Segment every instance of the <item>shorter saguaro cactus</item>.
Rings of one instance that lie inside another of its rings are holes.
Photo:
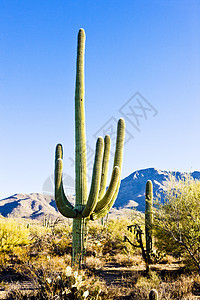
[[[156,289],[152,289],[149,294],[149,300],[158,300],[158,293]]]
[[[145,231],[146,245],[147,263],[150,263],[151,259],[150,258],[150,253],[152,249],[152,235],[153,217],[152,207],[153,205],[153,186],[151,181],[149,179],[146,184],[145,203]]]
[[[152,183],[149,179],[146,184],[145,201],[145,230],[146,250],[144,246],[142,238],[143,232],[140,225],[136,224],[127,226],[127,229],[131,232],[132,232],[132,228],[134,228],[134,233],[136,236],[136,240],[138,244],[136,244],[132,243],[128,237],[124,236],[124,241],[128,241],[133,247],[140,247],[142,251],[142,256],[147,266],[151,263],[151,258],[150,254],[152,250],[152,236],[153,216],[152,208],[153,202],[153,187]]]

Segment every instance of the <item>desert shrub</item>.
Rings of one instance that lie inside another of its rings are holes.
[[[63,222],[54,222],[52,226],[46,226],[38,224],[35,224],[29,227],[30,232],[31,242],[29,246],[29,252],[30,256],[38,255],[42,253],[43,252],[47,252],[53,255],[58,255],[62,256],[62,255],[71,253],[71,227],[67,224]]]
[[[125,234],[127,230],[127,226],[129,225],[130,221],[126,218],[119,218],[115,219],[112,219],[108,221],[107,228],[105,229],[107,233],[108,234],[109,234],[113,237],[122,241],[124,240],[124,234]]]
[[[31,235],[31,243],[29,244],[28,251],[29,256],[32,257],[39,255],[42,253],[50,252],[49,251],[49,250],[51,246],[52,240],[52,235],[49,233],[47,233],[43,235],[36,235],[38,234]]]
[[[142,277],[144,276],[139,277],[136,284],[136,287],[142,287],[148,291],[149,292],[150,290],[156,288],[154,289],[158,288],[159,285],[161,281],[160,277],[158,276],[156,272],[151,271],[147,277]]]
[[[97,257],[104,256],[108,253],[111,255],[114,255],[123,251],[127,252],[127,246],[130,247],[124,243],[124,236],[128,222],[129,221],[125,218],[121,218],[119,219],[112,219],[107,222],[107,227],[103,226],[98,222],[90,222],[89,227],[88,233],[87,254],[88,255]],[[132,249],[129,249],[128,251],[132,251]]]
[[[159,250],[163,250],[170,254],[181,255],[192,265],[196,266],[196,270],[200,269],[200,207],[199,203],[200,199],[200,181],[195,180],[188,176],[178,180],[172,176],[166,185],[166,190],[164,191],[165,197],[165,203],[158,203],[158,208],[155,213],[154,223],[155,225],[154,231],[156,238],[156,243]]]
[[[123,250],[125,246],[124,247],[124,243],[121,239],[117,238],[113,240],[111,236],[109,237],[108,237],[106,241],[105,241],[103,246],[102,253],[104,255],[108,254],[112,256],[113,256],[119,253],[123,253]]]
[[[173,282],[171,278],[166,279],[166,282],[161,283],[159,290],[159,292],[161,299],[189,299],[194,299],[192,294],[193,292],[193,279],[185,275],[181,275],[174,281]]]
[[[150,272],[148,277],[142,277],[144,276],[139,277],[131,293],[131,299],[143,299],[141,300],[149,299],[149,293],[151,289],[158,289],[161,282],[161,281],[160,277],[155,273],[157,272]]]
[[[39,271],[35,269],[35,281],[39,288],[37,293],[33,299],[43,300],[60,299],[78,299],[83,300],[87,298],[90,299],[98,299],[99,294],[101,293],[101,289],[96,279],[94,278],[89,278],[85,275],[84,271],[74,271],[71,267],[67,266],[65,270],[61,272],[54,272],[45,268],[41,268]]]
[[[72,242],[68,237],[64,236],[60,238],[53,238],[51,241],[51,245],[49,245],[50,251],[51,254],[56,255],[62,256],[66,254],[71,254],[72,250]]]
[[[103,238],[101,237],[105,237],[106,233],[106,228],[101,225],[98,221],[93,221],[95,222],[89,222],[88,229],[88,234],[91,239],[100,240]]]
[[[51,229],[52,236],[53,235],[60,237],[64,235],[65,236],[72,236],[72,224],[70,225],[68,224],[70,223],[62,219],[57,218],[56,220],[52,220],[50,224],[50,225],[44,227],[47,227]]]
[[[63,221],[64,222],[59,222],[57,225],[52,228],[52,237],[50,245],[50,253],[53,255],[57,255],[62,256],[66,254],[71,254],[72,250],[72,227],[67,224],[67,223]]]
[[[91,270],[97,270],[102,268],[104,264],[104,261],[101,259],[91,256],[92,257],[86,257],[86,268],[87,268]]]
[[[116,263],[122,267],[127,267],[139,265],[143,264],[143,262],[141,256],[139,256],[128,254],[123,254],[119,253],[115,255],[113,259],[114,259],[115,263]]]
[[[26,224],[21,224],[13,219],[9,218],[11,219],[0,219],[0,252],[11,252],[18,246],[23,246],[29,244],[30,240],[29,238],[30,234],[29,233],[29,229],[24,225]]]
[[[126,235],[127,231],[127,225],[128,227],[130,221],[126,218],[121,218],[117,219],[113,219],[109,220],[107,225],[105,239],[103,245],[103,255],[110,253],[111,255],[115,255],[118,253],[126,254],[129,253],[133,253],[134,251],[133,247],[131,247],[128,243],[124,243],[124,236]]]
[[[45,226],[41,226],[40,224],[36,223],[30,226],[29,227],[30,235],[33,236],[43,237],[44,236],[48,233],[51,233],[51,229],[50,228]]]

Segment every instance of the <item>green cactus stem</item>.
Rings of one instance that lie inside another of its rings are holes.
[[[153,186],[151,181],[149,179],[146,184],[145,204],[145,231],[146,243],[146,247],[147,263],[149,264],[151,261],[150,257],[150,253],[152,249],[152,235],[153,217],[152,207],[153,203]]]
[[[63,152],[62,145],[58,144],[56,148],[55,159],[55,199],[58,210],[64,216],[68,218],[73,218],[73,229],[72,258],[72,264],[77,266],[80,268],[82,263],[84,262],[84,256],[86,247],[87,227],[87,222],[90,220],[95,220],[99,218],[103,218],[109,211],[113,204],[117,196],[120,185],[120,180],[122,164],[124,138],[125,132],[125,123],[123,119],[118,120],[116,146],[114,162],[112,174],[109,186],[106,191],[108,170],[110,151],[110,138],[107,134],[105,138],[99,137],[96,144],[96,149],[91,184],[89,196],[87,190],[86,144],[85,123],[84,94],[84,64],[85,42],[85,33],[83,29],[80,29],[78,35],[76,74],[75,103],[75,186],[76,196],[75,207],[70,203],[65,194],[62,181],[63,163]]]

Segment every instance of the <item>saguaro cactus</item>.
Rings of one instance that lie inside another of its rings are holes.
[[[142,251],[142,256],[145,262],[147,267],[147,271],[149,271],[149,264],[152,263],[151,253],[152,249],[152,237],[153,217],[153,213],[152,209],[153,203],[153,186],[151,180],[148,180],[146,184],[145,201],[145,230],[146,248],[146,250],[143,244],[143,241],[142,236],[143,232],[140,225],[138,224],[131,225],[127,226],[127,229],[131,232],[133,231],[132,228],[134,228],[134,235],[135,233],[136,235],[136,240],[138,244],[133,244],[127,236],[124,237],[124,241],[128,241],[133,247],[140,247]]]
[[[125,133],[125,123],[123,119],[118,120],[116,146],[113,170],[110,183],[106,191],[106,187],[110,150],[110,136],[106,135],[104,139],[100,136],[97,140],[95,157],[90,191],[88,196],[87,189],[87,183],[86,150],[85,120],[84,103],[84,63],[85,41],[85,33],[83,29],[80,29],[78,35],[77,57],[76,74],[75,103],[75,182],[76,200],[74,208],[65,195],[62,180],[63,160],[63,151],[61,143],[56,146],[55,163],[55,198],[57,207],[61,214],[68,218],[73,218],[73,234],[72,257],[72,264],[81,266],[85,252],[87,229],[87,223],[89,219],[93,220],[104,217],[108,212],[114,203],[117,196],[120,184],[120,178],[122,163],[124,137]]]
[[[152,207],[153,203],[153,186],[151,180],[148,180],[146,184],[145,204],[145,231],[146,243],[146,247],[147,263],[150,263],[150,252],[152,249],[152,235],[153,217]]]

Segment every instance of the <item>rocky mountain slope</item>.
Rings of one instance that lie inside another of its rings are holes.
[[[165,188],[165,183],[169,178],[171,174],[177,178],[177,179],[189,173],[177,172],[162,171],[154,168],[149,168],[145,169],[142,169],[134,172],[127,177],[122,180],[118,196],[115,202],[115,208],[126,207],[130,207],[135,205],[137,208],[137,210],[144,212],[145,208],[145,188],[147,180],[151,180],[153,184],[154,198],[159,193],[163,198],[163,191]],[[195,179],[200,180],[200,172],[196,171],[189,174]]]
[[[182,176],[187,173],[175,172],[171,172],[158,170],[154,168],[149,168],[136,171],[131,174],[125,178],[121,181],[121,185],[118,196],[115,202],[114,207],[116,212],[116,209],[136,207],[138,210],[143,212],[145,208],[145,186],[148,179],[152,180],[154,189],[154,196],[155,198],[157,193],[161,194],[165,188],[165,182],[170,177],[170,173],[178,178]],[[0,200],[0,214],[5,217],[9,217],[10,216],[15,217],[37,219],[43,219],[45,215],[49,216],[53,218],[62,217],[60,213],[57,210],[54,198],[52,196],[35,193],[30,194],[16,194],[5,199]],[[191,176],[196,179],[200,179],[200,172],[194,171],[196,172],[191,173]],[[74,198],[72,195],[70,201],[74,203]]]
[[[55,203],[53,197],[44,195],[37,193],[33,193],[31,194],[16,194],[7,198],[0,200],[0,214],[5,217],[13,217],[37,219],[41,219],[46,215],[50,216],[55,218],[59,216],[59,212],[58,214]]]

